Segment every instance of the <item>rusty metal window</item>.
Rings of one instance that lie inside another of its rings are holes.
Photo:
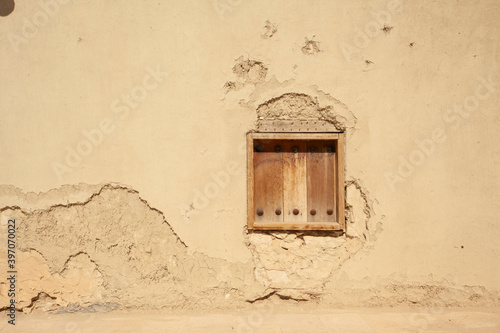
[[[248,181],[248,229],[264,230],[345,230],[344,173],[344,133],[249,133],[247,137]]]

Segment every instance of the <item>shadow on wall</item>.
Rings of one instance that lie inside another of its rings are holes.
[[[9,15],[13,12],[15,7],[15,3],[14,0],[0,0],[0,16],[4,17]]]

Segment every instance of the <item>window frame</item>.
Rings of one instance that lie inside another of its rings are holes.
[[[340,132],[316,133],[298,132],[291,133],[251,132],[247,134],[247,199],[248,197],[247,207],[248,221],[247,226],[249,230],[322,230],[341,231],[345,230],[345,191],[344,187],[345,143],[345,138],[344,133]],[[255,193],[254,184],[254,140],[298,140],[302,141],[313,140],[333,140],[337,141],[336,162],[336,190],[336,197],[337,221],[335,222],[277,222],[255,222],[255,208],[254,197]]]

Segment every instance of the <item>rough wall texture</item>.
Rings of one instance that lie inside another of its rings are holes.
[[[372,210],[370,197],[356,180],[349,180],[346,187],[347,193],[348,230],[344,235],[319,232],[248,232],[245,238],[253,260],[246,263],[232,263],[196,252],[189,254],[186,246],[173,231],[161,212],[153,208],[132,189],[117,185],[103,185],[83,201],[53,205],[48,208],[25,210],[18,207],[5,207],[1,210],[3,218],[12,218],[23,222],[17,230],[18,252],[18,268],[20,275],[17,309],[24,312],[40,311],[59,312],[103,312],[118,309],[193,309],[236,308],[257,302],[286,302],[309,301],[316,306],[405,305],[449,306],[454,305],[492,305],[500,302],[500,295],[478,286],[461,288],[444,281],[409,282],[399,283],[389,280],[370,287],[370,281],[354,284],[343,278],[334,278],[342,264],[361,250],[369,251],[381,226],[371,221]],[[3,273],[0,285],[0,301],[5,304],[9,303],[7,275]],[[4,252],[1,259],[7,261]],[[89,187],[84,187],[88,194]]]
[[[30,2],[11,2],[0,11],[0,69],[4,74],[0,79],[0,187],[0,309],[8,304],[6,276],[6,220],[17,219],[19,287],[17,308],[23,311],[104,311],[127,308],[233,308],[267,303],[327,306],[464,305],[499,305],[500,230],[499,181],[499,63],[500,5],[495,1],[464,2],[390,1],[172,1],[117,0],[93,2],[57,2],[57,12]],[[246,162],[245,135],[250,131],[269,131],[275,123],[297,120],[315,132],[311,124],[346,133],[346,234],[328,234],[316,232],[247,232],[246,227]]]
[[[19,250],[22,251],[19,270],[22,274],[20,283],[22,290],[18,306],[25,311],[33,307],[61,311],[83,310],[90,307],[106,310],[118,308],[178,308],[209,307],[220,302],[228,304],[244,300],[243,291],[250,292],[259,287],[254,280],[251,265],[229,264],[225,261],[198,253],[188,255],[186,246],[178,237],[159,211],[150,207],[146,201],[140,198],[137,192],[125,187],[106,185],[83,202],[55,205],[47,209],[25,212],[19,209],[7,209],[2,212],[19,221],[24,221],[18,229]],[[6,301],[8,283],[2,282],[2,302]]]

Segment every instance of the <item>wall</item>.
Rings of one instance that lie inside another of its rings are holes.
[[[120,308],[194,308],[249,306],[270,300],[283,303],[298,302],[323,306],[466,305],[499,305],[499,167],[499,62],[500,4],[495,1],[463,2],[435,1],[283,1],[237,0],[173,1],[79,1],[45,0],[39,3],[18,2],[1,8],[0,88],[0,159],[1,263],[7,263],[7,219],[17,219],[18,309],[25,311],[104,311]],[[337,237],[323,233],[251,232],[246,231],[246,132],[259,130],[259,119],[300,118],[305,115],[329,122],[346,133],[346,185],[347,233]],[[8,305],[8,283],[0,282],[0,307]],[[6,281],[6,269],[2,269],[1,281]]]

